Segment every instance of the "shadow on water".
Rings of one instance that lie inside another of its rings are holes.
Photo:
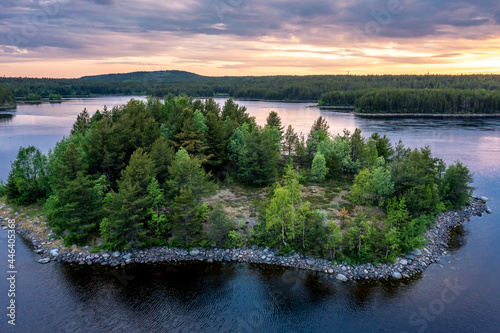
[[[127,331],[144,332],[175,331],[180,327],[189,328],[193,331],[199,331],[211,327],[211,331],[217,331],[210,325],[220,318],[226,318],[230,314],[224,305],[231,290],[230,284],[238,271],[238,267],[226,264],[166,264],[143,264],[118,269],[110,267],[62,265],[62,271],[72,289],[72,295],[75,300],[74,318],[66,324],[68,332],[73,327],[82,327],[82,323],[97,331],[116,330],[121,327]],[[225,316],[220,313],[228,312]]]
[[[466,230],[463,225],[460,225],[451,230],[448,241],[447,245],[449,250],[452,251],[456,251],[458,250],[467,244],[467,237],[469,236],[470,232],[471,231]]]
[[[0,123],[5,123],[9,124],[15,116],[16,115],[12,112],[0,112]]]

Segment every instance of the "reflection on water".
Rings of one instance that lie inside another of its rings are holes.
[[[386,135],[395,143],[401,138],[407,146],[414,148],[429,145],[435,156],[442,157],[449,164],[459,159],[475,173],[476,194],[490,197],[489,205],[495,214],[472,219],[462,227],[454,230],[449,245],[451,250],[441,263],[432,265],[423,273],[409,281],[349,283],[343,284],[322,273],[255,265],[229,264],[197,264],[181,266],[142,265],[114,271],[102,267],[83,268],[55,263],[44,265],[37,264],[38,256],[19,241],[16,254],[19,264],[19,292],[17,296],[19,319],[16,330],[20,332],[300,332],[415,332],[424,327],[413,320],[421,309],[431,309],[450,280],[466,287],[456,299],[425,322],[427,332],[495,332],[500,326],[500,289],[496,280],[500,273],[500,195],[500,118],[464,118],[437,119],[433,118],[358,118],[351,114],[322,111],[305,104],[254,102],[238,102],[246,107],[259,124],[265,124],[269,111],[277,111],[284,125],[292,124],[297,132],[308,133],[314,120],[321,115],[327,119],[331,133],[341,133],[345,127],[352,132],[357,126],[367,135],[376,131]],[[22,105],[13,113],[0,112],[0,179],[5,179],[19,146],[36,145],[46,152],[69,131],[77,115],[86,107],[91,114],[98,109],[126,103],[130,97],[111,97],[94,99],[66,101],[60,104]],[[0,300],[4,305],[8,288],[6,279],[0,279]],[[6,232],[0,229],[0,249],[7,249]],[[7,271],[7,262],[2,258],[0,270]],[[0,332],[11,331],[2,320]]]
[[[14,112],[10,112],[0,111],[0,123],[5,123],[8,125],[10,125],[10,123],[15,115],[15,113]]]

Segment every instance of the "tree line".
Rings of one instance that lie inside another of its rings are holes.
[[[355,100],[361,97],[362,91],[393,88],[402,89],[446,89],[499,91],[500,85],[500,75],[332,75],[239,77],[208,77],[180,71],[159,71],[157,72],[138,72],[134,73],[91,76],[75,79],[23,78],[0,78],[0,85],[13,92],[16,97],[22,98],[31,93],[47,98],[51,93],[63,96],[110,95],[149,95],[161,97],[171,94],[178,96],[189,96],[212,97],[223,94],[233,98],[300,101],[318,101],[323,105],[354,105]]]
[[[233,247],[256,244],[280,248],[283,253],[294,251],[318,256],[357,261],[392,260],[410,249],[424,245],[424,232],[433,220],[434,214],[448,208],[459,207],[469,202],[472,177],[468,169],[458,162],[447,167],[441,159],[433,157],[429,149],[410,150],[399,143],[393,146],[387,137],[374,133],[369,138],[363,137],[360,130],[333,135],[328,132],[329,126],[322,116],[316,120],[307,136],[298,135],[291,126],[284,128],[276,112],[270,112],[265,126],[258,126],[245,109],[230,99],[221,107],[212,99],[202,100],[169,95],[162,101],[152,97],[145,102],[134,100],[123,106],[95,112],[91,117],[85,109],[77,118],[69,136],[63,139],[46,156],[33,146],[20,149],[5,185],[0,185],[0,195],[5,193],[9,202],[22,205],[42,201],[52,229],[68,244],[101,244],[102,248],[118,250],[163,245],[190,247],[195,246]],[[265,195],[255,203],[259,221],[245,238],[220,202],[209,206],[204,199],[216,193],[223,182],[234,182],[244,187],[264,188]],[[345,198],[347,204],[336,213],[328,213],[304,194],[304,187],[313,183],[332,191],[339,191],[339,184],[348,184],[350,192]],[[368,207],[379,207],[382,217],[372,212]]]
[[[363,113],[408,113],[431,114],[469,114],[471,113],[484,114],[500,113],[500,90],[492,91],[482,90],[431,89],[380,89],[370,91],[355,100],[356,112]]]

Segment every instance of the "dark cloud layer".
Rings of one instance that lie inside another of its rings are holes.
[[[183,47],[179,41],[190,43],[218,38],[222,41],[230,39],[234,42],[252,42],[268,38],[291,43],[318,47],[353,47],[353,42],[364,44],[395,41],[401,43],[421,38],[459,38],[479,40],[500,35],[496,30],[500,24],[500,1],[496,0],[320,0],[308,2],[301,0],[186,0],[180,1],[124,0],[2,0],[0,7],[0,54],[15,54],[19,57],[38,56],[48,58],[62,57],[74,59],[137,56],[145,53],[154,54],[160,49],[167,50],[172,46]],[[224,65],[236,68],[239,64]],[[454,52],[443,51],[443,56]],[[203,46],[208,49],[219,45]],[[173,39],[178,40],[174,46]]]

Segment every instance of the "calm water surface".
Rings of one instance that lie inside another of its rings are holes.
[[[36,263],[38,256],[19,239],[17,245],[18,276],[17,287],[17,324],[15,329],[6,324],[6,310],[0,311],[0,332],[291,332],[498,332],[500,327],[500,288],[497,281],[500,274],[500,196],[500,119],[402,119],[398,118],[368,119],[310,108],[310,104],[296,104],[240,101],[261,125],[270,111],[277,111],[285,125],[292,124],[297,132],[308,133],[314,120],[321,115],[330,123],[330,133],[339,133],[345,128],[352,131],[359,126],[366,136],[375,131],[385,134],[395,143],[400,139],[409,147],[430,146],[434,154],[449,163],[460,160],[475,173],[476,194],[488,196],[493,214],[473,219],[454,233],[448,253],[441,262],[433,265],[420,276],[410,281],[390,283],[340,284],[328,276],[304,271],[236,264],[169,266],[141,266],[113,271],[108,269],[76,268],[57,263],[46,265]],[[23,105],[15,111],[0,112],[0,179],[6,180],[10,166],[20,146],[36,145],[45,152],[69,132],[77,114],[85,108],[91,113],[105,105],[109,107],[125,103],[130,97],[108,97],[104,98],[65,101],[61,104]],[[2,276],[7,277],[7,233],[0,230],[0,268]],[[0,281],[0,301],[6,308],[8,284],[3,277]]]

